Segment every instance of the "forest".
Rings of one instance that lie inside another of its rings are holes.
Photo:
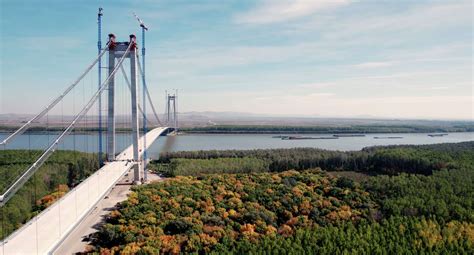
[[[452,122],[427,124],[406,124],[402,125],[388,124],[384,125],[380,124],[351,125],[341,126],[332,125],[308,126],[267,125],[223,125],[192,127],[184,127],[179,130],[185,133],[210,133],[223,134],[227,133],[240,134],[250,133],[283,134],[307,133],[316,134],[357,134],[380,133],[432,133],[439,132],[443,133],[450,132],[474,132],[474,126],[473,122],[456,121]],[[35,133],[58,132],[62,131],[65,127],[57,126],[34,126],[29,129],[27,133]],[[81,133],[93,132],[98,131],[98,127],[82,127],[72,132]],[[0,132],[11,132],[19,128],[16,126],[0,126]],[[117,128],[116,132],[130,132],[130,128]]]
[[[368,125],[327,126],[284,126],[262,125],[221,125],[198,127],[181,128],[180,131],[187,133],[214,133],[218,134],[231,133],[235,134],[252,133],[283,134],[305,133],[320,134],[334,134],[351,133],[355,134],[374,133],[418,133],[447,132],[474,132],[474,124],[467,122],[465,123],[457,123],[440,126],[426,125],[382,125],[378,124]]]
[[[242,161],[237,159],[247,158],[248,161],[252,158],[259,160],[255,171],[261,171],[261,167],[266,167],[266,171],[277,172],[294,169],[299,170],[311,169],[318,167],[328,171],[347,170],[365,172],[371,174],[394,174],[402,172],[430,175],[434,171],[453,167],[474,157],[474,143],[470,142],[465,143],[434,145],[369,147],[359,151],[352,151],[346,152],[325,150],[314,148],[240,150],[208,151],[189,151],[165,153],[161,154],[158,160],[153,162],[156,170],[167,176],[182,175],[195,175],[200,174],[199,168],[213,166],[207,170],[215,169],[213,173],[235,173]]]
[[[272,150],[183,152],[163,154],[159,161],[151,163],[155,169],[169,175],[165,181],[135,187],[127,200],[119,204],[117,209],[110,213],[104,225],[92,237],[92,245],[88,247],[86,253],[117,254],[177,254],[182,253],[205,254],[460,254],[472,254],[474,250],[474,141],[454,144],[372,147],[356,152],[342,152],[313,149],[290,149]],[[362,181],[331,174],[350,170],[366,176]]]
[[[74,187],[98,169],[98,160],[96,155],[86,153],[71,151],[55,151],[45,163],[7,203],[0,209],[1,213],[0,224],[0,239],[4,238],[65,194],[69,189]],[[7,187],[13,183],[34,161],[40,155],[41,151],[31,150],[0,150],[0,190],[3,193]]]

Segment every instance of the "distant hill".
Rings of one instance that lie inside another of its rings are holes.
[[[447,127],[455,125],[474,125],[474,121],[470,120],[435,120],[413,119],[375,118],[368,116],[358,116],[351,118],[337,118],[313,116],[297,116],[275,115],[235,112],[217,112],[206,111],[202,112],[182,112],[178,114],[179,123],[181,127],[198,127],[218,125],[256,125],[291,126],[331,126],[335,127],[339,126],[358,125],[407,125],[426,126]],[[0,126],[18,126],[33,117],[35,115],[21,114],[0,114]],[[62,126],[74,119],[72,115],[50,115],[46,122],[46,118],[42,118],[37,124],[39,126],[45,125],[48,120],[49,126]],[[129,116],[117,115],[117,126],[124,126],[129,120]],[[88,126],[98,122],[98,116],[87,116]],[[153,123],[155,118],[151,114],[147,116]],[[159,115],[160,119],[165,120],[165,115]]]

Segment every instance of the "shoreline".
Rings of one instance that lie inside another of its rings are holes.
[[[384,131],[362,132],[324,132],[310,131],[288,132],[259,131],[252,131],[247,132],[241,131],[231,131],[227,132],[221,131],[217,131],[213,132],[209,131],[180,131],[177,135],[273,135],[290,136],[302,134],[327,135],[333,135],[337,136],[342,135],[359,136],[377,134],[436,134],[443,133],[441,134],[458,133],[474,133],[474,130],[461,130],[457,131],[438,131],[434,132],[420,131],[396,131],[390,132]],[[26,131],[21,135],[48,135],[59,134],[62,132],[54,129],[49,131]],[[72,131],[71,134],[86,135],[92,135],[97,134],[97,131]],[[12,133],[13,131],[0,130],[0,135],[7,135]],[[127,134],[132,131],[116,131],[116,134]]]

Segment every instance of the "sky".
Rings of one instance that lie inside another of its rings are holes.
[[[155,105],[163,112],[165,90],[179,89],[179,112],[197,111],[238,112],[285,116],[404,118],[474,120],[473,67],[473,1],[390,0],[381,1],[319,0],[243,0],[95,1],[32,0],[28,1],[1,0],[0,49],[0,113],[35,113],[71,84],[94,59],[97,53],[97,7],[103,7],[103,41],[108,33],[115,33],[119,40],[127,41],[130,33],[141,34],[131,12],[136,12],[149,27],[146,43],[146,65],[147,83]],[[95,72],[86,81],[91,91],[97,86]]]

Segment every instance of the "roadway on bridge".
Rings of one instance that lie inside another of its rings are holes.
[[[133,147],[130,146],[116,157],[118,161],[111,162],[107,164],[93,174],[55,203],[42,212],[8,237],[4,241],[0,246],[0,255],[17,254],[49,254],[55,248],[84,220],[103,198],[108,194],[115,185],[130,169],[132,165],[129,161],[133,158]],[[152,130],[146,134],[147,148],[163,133],[167,131],[168,127],[160,127]],[[139,145],[144,144],[141,138]],[[119,195],[123,194],[118,189]],[[104,207],[109,206],[104,203]]]
[[[91,234],[96,232],[98,227],[102,224],[105,219],[104,217],[116,208],[117,203],[124,201],[131,190],[133,179],[133,173],[129,170],[128,172],[115,186],[96,206],[84,219],[66,238],[53,253],[59,255],[74,254],[84,252],[90,241],[86,238]],[[162,179],[157,175],[149,172],[148,175],[149,181],[158,181]]]

